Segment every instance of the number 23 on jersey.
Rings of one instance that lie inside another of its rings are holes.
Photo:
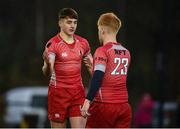
[[[122,75],[126,75],[127,73],[128,59],[129,58],[114,58],[114,62],[116,65],[115,69],[111,72],[111,75],[120,75],[118,74]],[[120,70],[119,68],[122,64],[123,66]]]

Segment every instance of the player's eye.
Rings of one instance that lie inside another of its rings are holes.
[[[74,24],[77,24],[77,21],[75,21]]]
[[[71,24],[73,22],[71,21],[67,21],[67,24]]]

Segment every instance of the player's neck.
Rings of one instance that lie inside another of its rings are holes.
[[[108,43],[111,42],[117,43],[116,36],[117,35],[106,35],[105,37],[104,35],[103,44],[104,45]]]
[[[62,32],[59,33],[59,34],[62,39],[67,43],[70,44],[74,43],[74,39],[73,35],[68,35]]]

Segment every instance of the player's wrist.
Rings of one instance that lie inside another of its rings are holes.
[[[90,100],[86,98],[85,101],[85,103],[89,103],[90,105],[91,101]]]

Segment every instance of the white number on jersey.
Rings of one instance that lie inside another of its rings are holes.
[[[117,75],[121,74],[122,75],[126,75],[127,73],[127,72],[128,58],[121,58],[123,59],[119,58],[114,58],[114,63],[117,64],[115,68],[111,74],[112,75]],[[123,68],[120,69],[120,71],[118,71],[118,67],[119,68],[121,64],[123,64]]]

